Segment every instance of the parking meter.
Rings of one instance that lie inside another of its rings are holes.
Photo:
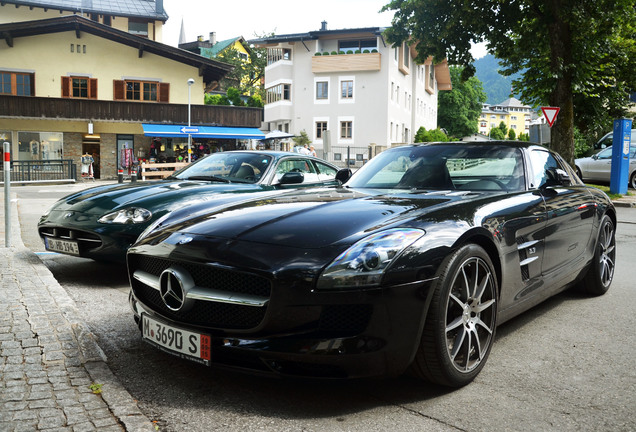
[[[610,180],[610,192],[617,194],[626,194],[628,186],[629,165],[629,161],[631,137],[632,119],[618,119],[614,121],[613,135],[611,173]]]

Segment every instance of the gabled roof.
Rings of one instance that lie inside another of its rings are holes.
[[[201,55],[210,58],[214,58],[221,52],[234,44],[238,40],[244,41],[243,37],[236,37],[218,42],[210,48],[201,48]]]
[[[498,106],[507,107],[517,107],[530,108],[529,106],[525,105],[519,100],[513,97],[510,97],[501,103],[496,105]]]
[[[203,77],[203,81],[207,83],[219,80],[234,68],[231,65],[203,57],[199,55],[123,31],[90,20],[77,15],[71,15],[62,17],[40,20],[19,22],[4,24],[0,24],[0,41],[4,40],[9,47],[13,47],[13,41],[18,38],[36,35],[74,31],[77,38],[81,38],[82,32],[92,34],[137,49],[141,58],[145,52],[147,52],[198,68],[199,75]]]
[[[38,7],[48,9],[53,9],[70,12],[95,13],[118,16],[147,18],[159,20],[164,22],[169,18],[163,7],[163,0],[60,0],[2,0],[1,4],[11,4],[30,7]]]

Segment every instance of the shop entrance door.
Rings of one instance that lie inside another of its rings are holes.
[[[92,155],[94,160],[93,167],[93,174],[95,179],[100,179],[100,143],[90,143],[84,142],[82,145],[82,155],[88,154]]]

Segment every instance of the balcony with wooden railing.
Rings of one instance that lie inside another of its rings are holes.
[[[188,104],[180,104],[136,102],[40,97],[31,97],[4,95],[0,95],[0,117],[48,120],[83,120],[121,122],[156,123],[173,124],[188,124]],[[263,119],[263,108],[208,105],[191,105],[191,124],[196,125],[208,126],[220,125],[232,127],[260,127]]]
[[[376,71],[381,70],[381,53],[358,53],[356,54],[321,55],[312,57],[312,73],[343,72]]]

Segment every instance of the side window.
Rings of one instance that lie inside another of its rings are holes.
[[[279,181],[284,174],[288,172],[300,172],[304,174],[305,178],[304,183],[315,182],[318,180],[318,176],[313,165],[310,160],[300,159],[287,159],[280,162],[276,170],[276,179]]]
[[[612,149],[610,148],[608,148],[598,153],[597,158],[600,159],[611,159],[612,155]]]
[[[335,179],[337,173],[337,169],[323,163],[319,162],[314,162],[316,165],[318,173],[318,177],[320,181],[330,181]]]
[[[546,169],[550,168],[556,168],[560,167],[557,161],[548,151],[542,150],[533,150],[530,155],[533,175],[533,178],[529,188],[539,188],[547,179]]]

